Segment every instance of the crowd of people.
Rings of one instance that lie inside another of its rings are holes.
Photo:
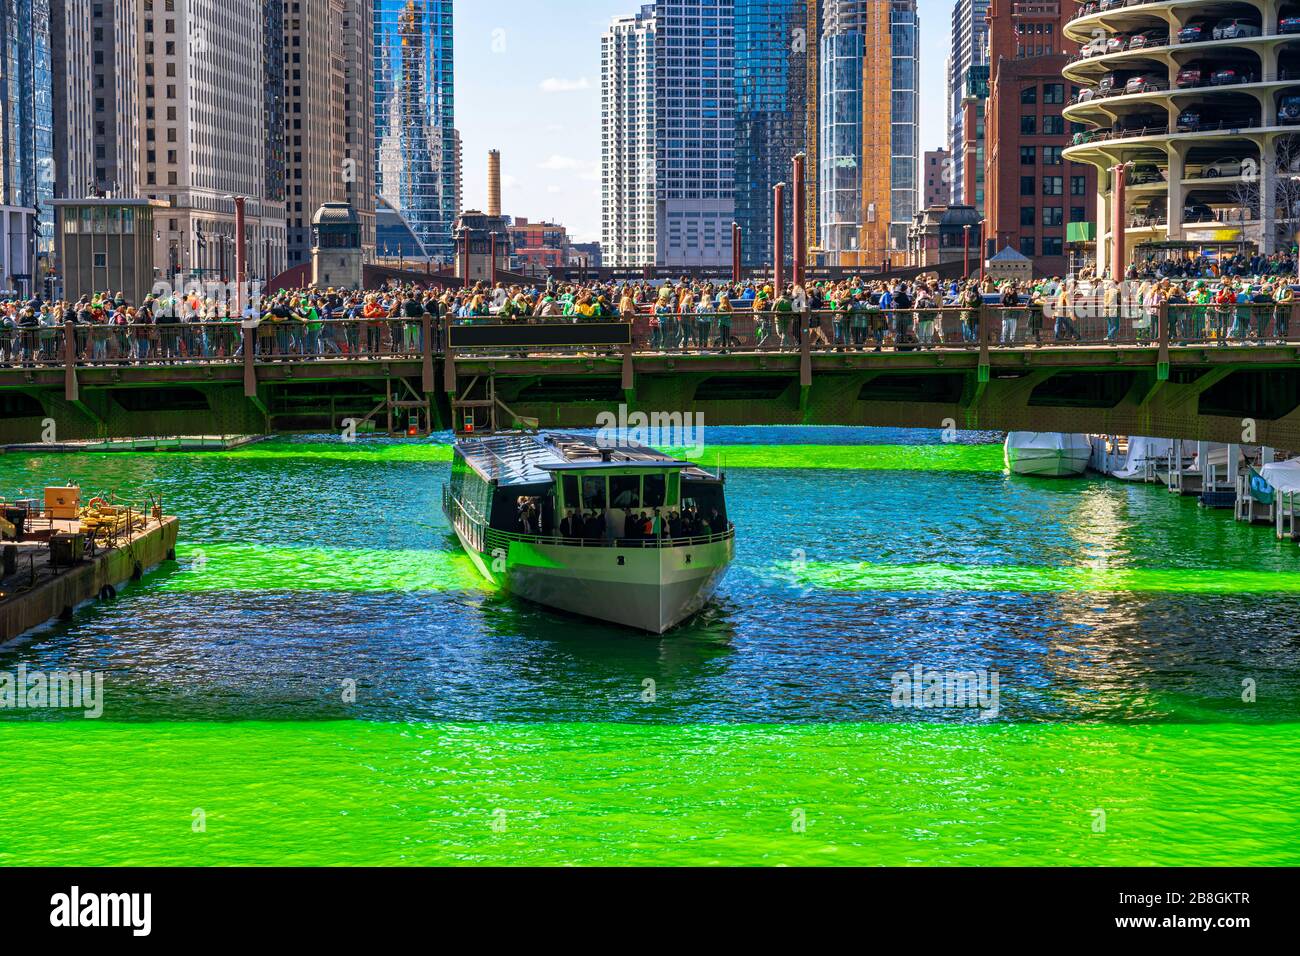
[[[650,508],[646,509],[619,509],[615,510],[568,508],[554,529],[549,528],[544,518],[546,511],[541,500],[531,496],[521,496],[517,503],[517,528],[521,534],[545,536],[551,534],[566,539],[633,541],[646,540],[683,539],[721,533],[727,530],[726,520],[712,507],[706,514],[692,504],[679,509]]]
[[[243,356],[245,326],[261,360],[350,359],[421,352],[426,321],[434,350],[441,351],[447,324],[631,320],[638,349],[661,352],[799,349],[806,338],[811,349],[857,351],[977,344],[985,327],[994,345],[1041,345],[1048,343],[1141,341],[1156,336],[1155,316],[1168,304],[1173,338],[1231,344],[1286,339],[1296,290],[1294,257],[1287,253],[1270,256],[1238,256],[1211,261],[1193,258],[1141,262],[1123,282],[1088,275],[1023,280],[860,277],[775,286],[765,281],[722,282],[693,280],[575,283],[538,282],[529,286],[480,283],[469,288],[437,289],[406,285],[372,291],[298,289],[251,297],[241,308],[230,296],[193,290],[180,294],[150,294],[138,305],[110,292],[62,302],[10,295],[0,299],[0,363],[14,365],[61,363],[66,359],[65,328],[71,324],[77,361],[93,364],[232,360]]]

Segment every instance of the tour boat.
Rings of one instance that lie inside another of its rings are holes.
[[[1009,432],[1006,439],[1004,455],[1007,468],[1014,474],[1053,477],[1080,475],[1086,470],[1092,451],[1090,438],[1086,434]]]
[[[656,633],[664,632],[699,611],[708,602],[734,555],[734,530],[727,518],[723,477],[637,444],[613,447],[588,435],[501,432],[456,440],[450,482],[443,487],[443,510],[470,558],[488,580],[511,593],[548,607]],[[637,532],[630,522],[642,514],[660,516],[654,532]],[[706,520],[699,526],[677,525],[671,516],[693,514]],[[576,515],[589,516],[584,525]]]

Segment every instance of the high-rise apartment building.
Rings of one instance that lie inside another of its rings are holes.
[[[602,244],[607,264],[616,267],[653,265],[656,261],[657,191],[655,84],[655,40],[657,24],[654,5],[646,5],[636,14],[616,18],[602,37],[601,52],[602,151]]]
[[[790,181],[793,156],[809,150],[810,132],[816,129],[815,97],[809,110],[809,65],[815,67],[818,31],[815,25],[819,0],[734,0],[735,48],[735,220],[742,227],[743,261],[747,267],[771,262],[774,246],[774,185]],[[792,191],[786,190],[784,247],[791,255],[794,216]],[[809,195],[816,196],[815,183],[809,183]],[[812,241],[816,220],[806,234]],[[810,33],[810,13],[814,20]]]
[[[55,168],[55,190],[59,198],[78,198],[94,194],[97,188],[95,157],[94,110],[92,95],[93,34],[92,29],[92,0],[50,0],[51,25],[52,99],[53,115],[61,118],[52,131]]]
[[[1035,261],[1036,273],[1064,275],[1068,270],[1066,247],[1067,223],[1089,221],[1096,180],[1094,166],[1065,159],[1063,153],[1070,143],[1069,124],[1062,114],[1070,92],[1061,72],[1068,59],[1062,27],[1075,11],[1074,4],[1064,5],[1054,0],[991,0],[988,13],[991,72],[990,93],[987,105],[986,256],[1009,246]]]
[[[917,36],[919,24],[914,0],[824,0],[819,59],[819,119],[818,140],[819,245],[830,264],[873,265],[888,260],[902,263],[907,257],[907,233],[916,209],[918,150]]]
[[[4,77],[0,101],[0,229],[4,230],[0,247],[0,284],[6,289],[29,293],[39,288],[49,273],[53,251],[53,209],[55,170],[53,139],[53,82],[49,0],[0,0],[0,76]]]
[[[734,0],[661,0],[655,6],[655,111],[657,183],[656,214],[656,263],[662,266],[730,265],[734,214],[735,96],[734,69]]]
[[[312,244],[312,218],[323,203],[347,201],[344,180],[353,171],[344,164],[343,50],[342,27],[344,0],[295,0],[287,5],[284,20],[284,59],[287,259],[290,268],[310,260]]]
[[[951,48],[947,65],[947,86],[948,146],[952,160],[951,201],[983,208],[984,144],[983,116],[988,90],[989,63],[987,13],[990,0],[956,0],[952,13]]]
[[[453,231],[457,216],[454,101],[452,0],[373,0],[375,190],[407,221],[437,262],[452,262],[455,252]]]
[[[340,96],[343,118],[343,200],[351,205],[360,222],[363,259],[374,258],[376,242],[376,203],[373,150],[371,140],[374,119],[373,56],[373,0],[343,0],[341,25],[343,84]]]
[[[602,243],[610,265],[717,266],[730,265],[735,204],[735,121],[734,0],[663,0],[630,16],[616,18],[602,38]]]
[[[168,273],[218,278],[224,260],[226,276],[234,276],[235,196],[245,197],[247,274],[252,277],[266,276],[268,249],[273,267],[285,242],[283,210],[267,199],[263,0],[225,0],[220,4],[182,0],[140,0],[140,101],[143,148],[141,191],[149,198],[167,201],[173,208],[159,211],[154,220],[157,237],[155,262]]]

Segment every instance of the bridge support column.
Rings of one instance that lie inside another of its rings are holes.
[[[812,383],[811,354],[811,337],[809,327],[809,312],[796,313],[800,327],[800,412],[806,412]]]
[[[622,350],[621,385],[625,402],[630,405],[635,399],[635,386],[633,356],[633,344],[626,344]]]
[[[1170,320],[1168,302],[1161,302],[1156,318],[1158,331],[1157,381],[1168,381],[1170,364],[1169,356]]]
[[[257,395],[257,382],[255,360],[255,336],[253,328],[245,324],[242,328],[243,374],[244,397],[255,399]]]
[[[436,391],[434,380],[433,365],[433,349],[431,316],[426,311],[421,318],[422,368],[422,390],[427,395]]]
[[[77,350],[75,326],[71,321],[65,321],[64,326],[65,340],[64,344],[65,384],[65,399],[70,402],[79,402],[79,387],[76,370]]]

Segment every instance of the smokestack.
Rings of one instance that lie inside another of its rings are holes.
[[[501,215],[501,190],[500,167],[500,152],[494,149],[488,152],[488,193],[487,212],[490,217],[497,217]]]

